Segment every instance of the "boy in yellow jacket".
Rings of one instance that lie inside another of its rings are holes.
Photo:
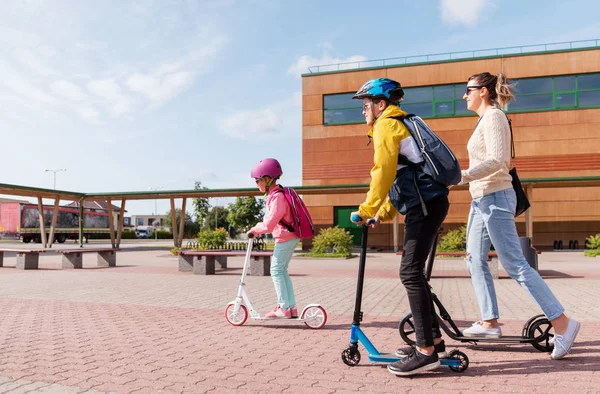
[[[405,95],[399,82],[386,78],[380,78],[366,82],[352,98],[363,99],[363,112],[367,125],[371,127],[368,136],[372,139],[374,150],[374,165],[371,171],[370,191],[356,213],[362,220],[354,222],[361,225],[369,218],[375,218],[376,223],[393,219],[398,212],[405,215],[404,246],[400,269],[400,278],[406,290],[415,325],[416,337],[416,348],[400,348],[395,353],[402,359],[387,366],[390,372],[400,376],[407,376],[434,369],[440,365],[439,358],[447,355],[435,313],[429,287],[423,273],[427,257],[436,233],[446,216],[449,208],[447,187],[434,181],[431,176],[422,171],[423,158],[416,142],[400,118],[408,115],[398,105]]]

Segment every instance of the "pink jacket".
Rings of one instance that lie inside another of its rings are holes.
[[[280,223],[280,219],[287,223],[293,223],[293,217],[291,209],[283,193],[284,192],[275,192],[283,187],[279,185],[271,189],[267,198],[266,213],[262,221],[249,230],[256,235],[270,233],[272,233],[276,243],[280,243],[287,242],[297,237],[294,233],[290,231]]]

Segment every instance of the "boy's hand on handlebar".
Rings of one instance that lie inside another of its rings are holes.
[[[350,216],[350,219],[353,223],[357,225],[361,225],[365,223],[364,222],[363,220],[358,213],[359,212],[352,212]]]
[[[377,213],[374,217],[368,220],[367,219],[366,225],[368,225],[372,228],[374,228],[378,225],[380,224],[380,215],[378,214]]]

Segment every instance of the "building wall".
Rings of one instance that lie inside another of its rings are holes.
[[[502,70],[511,78],[520,78],[600,72],[600,49],[542,54],[416,65],[303,76],[303,134],[303,185],[364,184],[370,181],[369,171],[372,166],[372,145],[367,146],[367,127],[363,124],[323,125],[323,95],[356,91],[367,79],[387,77],[400,81],[404,87],[428,86],[440,84],[465,83],[470,75],[485,71],[495,74]],[[512,120],[517,157],[515,163],[521,178],[600,176],[600,108],[517,113],[508,115]],[[539,247],[551,247],[555,240],[561,239],[565,242],[576,239],[582,247],[589,234],[600,233],[600,187],[566,187],[547,189],[534,189],[532,203],[534,226],[534,244]],[[468,167],[467,142],[476,123],[476,116],[425,119],[428,123],[454,151],[464,168]],[[303,196],[316,224],[323,228],[334,224],[334,206],[356,206],[365,199],[363,194]],[[468,191],[454,191],[450,193],[451,208],[445,224],[446,229],[457,228],[466,222],[471,199]],[[370,237],[374,245],[388,249],[393,245],[391,226],[384,226]],[[517,218],[518,228],[524,233],[524,218]]]

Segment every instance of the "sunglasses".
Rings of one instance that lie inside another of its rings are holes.
[[[470,85],[472,86],[467,85],[465,88],[465,95],[469,95],[469,94],[471,90],[480,89],[484,87],[485,86],[477,85]]]

